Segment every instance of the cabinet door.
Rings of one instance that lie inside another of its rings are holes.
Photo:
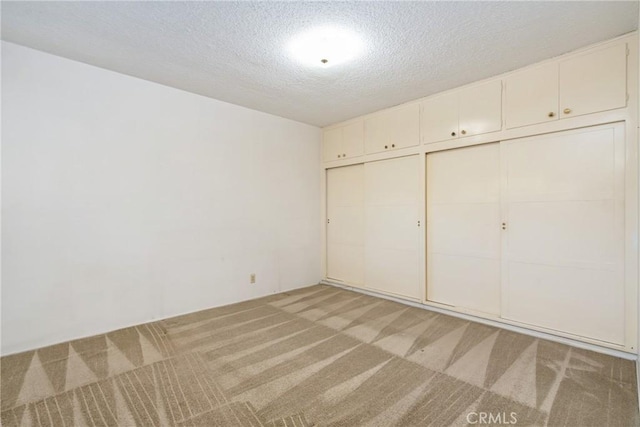
[[[418,103],[400,108],[392,110],[387,113],[389,126],[388,143],[389,149],[395,149],[419,145],[419,121],[420,111]]]
[[[364,120],[365,146],[365,152],[368,154],[381,152],[387,150],[388,146],[388,134],[389,128],[388,117],[386,113],[379,113]]]
[[[335,129],[325,130],[323,136],[323,158],[325,162],[330,161],[337,160],[342,157],[342,128],[333,128]]]
[[[570,58],[560,62],[560,75],[559,79],[560,95],[560,111],[561,117],[568,117],[619,108],[626,106],[626,77],[627,49],[626,44],[618,44],[613,46],[594,52]]]
[[[419,213],[419,156],[409,156],[395,159],[373,162],[365,164],[365,287],[417,299],[421,297],[419,286],[420,253],[419,248],[420,229],[418,225]]]
[[[355,157],[363,155],[364,143],[364,126],[363,121],[358,121],[358,122],[347,125],[342,128],[342,153],[344,157]]]
[[[500,232],[500,147],[498,143],[489,144],[431,153],[427,156],[427,300],[433,301],[453,306],[471,309],[496,315],[500,314]]]
[[[558,116],[558,63],[550,63],[513,74],[505,79],[506,91],[505,102],[506,128],[513,128],[556,120]]]
[[[458,137],[458,93],[455,92],[427,99],[421,103],[421,130],[424,143],[429,143],[447,140]]]
[[[352,285],[362,285],[364,278],[364,166],[360,164],[327,170],[327,277]]]
[[[625,289],[624,277],[624,129],[622,125],[609,125],[592,128],[503,142],[502,167],[506,188],[504,200],[508,225],[503,238],[503,317],[521,322],[617,344],[624,344]]]
[[[482,134],[501,130],[502,126],[502,85],[501,80],[495,80],[461,90],[459,94],[459,128],[461,137]]]

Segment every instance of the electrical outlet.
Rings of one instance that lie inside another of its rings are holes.
[[[256,282],[256,274],[252,273],[251,275],[250,273],[250,284],[255,284]]]

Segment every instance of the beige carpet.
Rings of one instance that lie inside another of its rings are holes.
[[[1,418],[3,427],[20,426],[380,426],[514,425],[591,426],[639,426],[634,362],[571,347],[328,286],[317,286],[162,321],[1,358]]]

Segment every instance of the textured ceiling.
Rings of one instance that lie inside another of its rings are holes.
[[[2,39],[90,64],[314,125],[323,126],[485,78],[635,30],[638,23],[638,2],[202,2],[14,2],[2,1]],[[330,68],[306,68],[291,59],[285,47],[294,35],[314,27],[325,25],[337,26],[357,32],[366,42],[366,51],[357,60]]]

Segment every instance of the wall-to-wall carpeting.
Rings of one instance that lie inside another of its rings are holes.
[[[2,426],[237,426],[299,426],[322,425],[347,426],[406,426],[492,424],[588,426],[639,425],[634,362],[584,350],[328,286],[317,286],[205,311],[1,358]]]

